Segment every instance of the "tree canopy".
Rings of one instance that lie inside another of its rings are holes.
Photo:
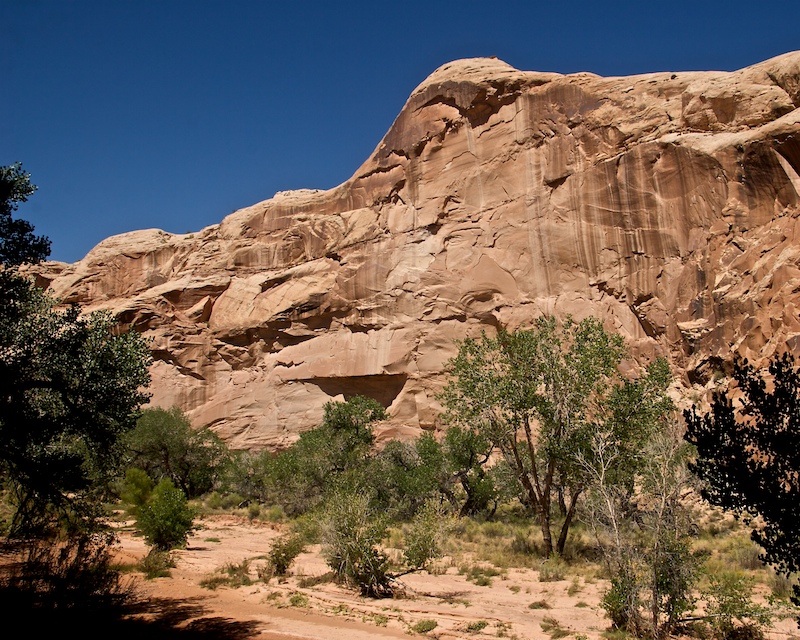
[[[752,532],[752,539],[764,548],[764,560],[785,574],[800,571],[800,431],[800,373],[791,354],[786,353],[771,360],[767,372],[760,372],[745,360],[735,359],[733,376],[736,385],[727,392],[715,392],[708,413],[699,413],[696,407],[684,413],[687,425],[686,440],[697,447],[697,459],[690,467],[704,482],[703,497],[710,502],[747,518],[760,517],[764,523]],[[800,588],[795,586],[795,601],[800,604]]]
[[[451,377],[441,397],[446,408],[445,422],[483,437],[500,453],[516,483],[519,500],[537,515],[543,534],[545,554],[562,553],[579,499],[586,489],[587,479],[582,461],[591,455],[591,435],[599,429],[610,429],[619,445],[634,450],[644,431],[663,407],[663,393],[669,378],[669,370],[663,362],[654,367],[639,382],[620,381],[616,370],[626,352],[621,336],[607,332],[597,318],[589,318],[577,323],[569,317],[560,324],[553,316],[537,318],[531,329],[510,332],[501,329],[495,337],[468,338],[460,343],[458,353],[449,363]],[[552,507],[557,500],[563,519],[555,545],[552,533]]]
[[[24,220],[12,218],[12,212],[16,210],[20,202],[25,202],[38,188],[30,182],[30,175],[22,169],[21,162],[0,167],[0,263],[6,267],[26,263],[35,263],[45,259],[50,254],[50,240],[43,236],[34,236],[32,224]]]
[[[139,407],[147,398],[149,350],[138,333],[119,333],[112,317],[102,312],[83,316],[77,306],[57,310],[55,301],[17,270],[19,264],[43,259],[49,251],[49,240],[32,235],[33,227],[23,220],[13,220],[10,213],[36,189],[18,164],[0,168],[0,300],[0,476],[12,496],[15,511],[10,524],[11,535],[37,534],[55,521],[88,528],[96,522],[98,495],[117,468],[121,452],[119,436],[134,426]]]

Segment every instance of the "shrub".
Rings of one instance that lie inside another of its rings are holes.
[[[137,525],[141,530],[148,544],[159,550],[167,550],[185,546],[190,532],[195,528],[193,522],[195,514],[188,504],[186,497],[182,491],[174,486],[170,480],[164,479],[155,488],[149,501],[139,509]]]
[[[370,511],[368,498],[363,492],[358,494],[344,493],[335,494],[329,501],[322,518],[323,552],[329,565],[339,580],[358,587],[365,596],[380,597],[391,595],[390,580],[388,573],[388,557],[376,548],[386,533],[386,523]]]
[[[422,619],[413,625],[411,629],[414,633],[423,634],[429,633],[429,632],[434,630],[438,625],[437,621],[430,619]]]
[[[286,575],[291,564],[299,554],[303,551],[305,544],[303,538],[296,534],[287,534],[277,539],[273,544],[268,556],[269,575],[273,575],[282,576]]]
[[[9,611],[34,608],[38,611],[54,609],[78,611],[103,611],[107,613],[129,601],[133,594],[130,586],[122,582],[119,572],[112,566],[110,548],[112,539],[104,535],[75,535],[63,540],[32,540],[23,547],[22,561],[11,566],[9,571],[0,576],[0,589],[2,604]]]
[[[443,506],[435,501],[428,501],[413,520],[406,535],[405,546],[403,556],[411,571],[426,568],[431,561],[442,555],[442,545],[452,527],[453,520],[445,512]]]
[[[170,552],[151,548],[147,555],[138,563],[137,568],[145,574],[146,579],[150,580],[159,577],[169,577],[170,573],[169,569],[175,567],[175,562]]]
[[[706,612],[709,617],[714,635],[721,640],[751,640],[763,638],[763,629],[771,627],[772,615],[768,607],[753,602],[752,597],[754,580],[738,572],[725,572],[711,577]]]
[[[252,581],[249,574],[250,566],[250,559],[245,559],[238,563],[227,563],[213,574],[203,579],[199,584],[204,588],[215,590],[221,586],[228,586],[234,588],[251,585]]]
[[[565,562],[558,553],[553,553],[552,555],[541,563],[539,571],[539,582],[549,582],[560,581],[565,578],[566,566]]]

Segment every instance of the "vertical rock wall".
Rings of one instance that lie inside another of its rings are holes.
[[[464,59],[441,67],[416,89],[377,149],[348,182],[330,191],[289,191],[236,213],[196,234],[174,235],[150,229],[107,239],[75,265],[48,263],[37,274],[62,300],[105,309],[153,339],[153,403],[184,407],[197,425],[210,425],[236,447],[282,447],[319,422],[325,401],[361,393],[376,398],[391,410],[384,437],[408,435],[436,427],[444,365],[455,350],[454,340],[502,326],[516,329],[542,313],[602,316],[608,328],[623,333],[640,361],[666,354],[685,384],[705,384],[738,353],[757,360],[787,348],[799,352],[800,242],[797,234],[800,188],[800,53],[793,53],[732,73],[667,73],[618,78],[521,72],[495,59]]]

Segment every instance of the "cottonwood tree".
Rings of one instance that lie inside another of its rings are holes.
[[[736,385],[727,392],[718,392],[713,395],[710,411],[703,413],[694,408],[684,413],[687,425],[686,440],[696,446],[697,457],[691,468],[704,482],[703,497],[711,503],[734,512],[748,521],[759,516],[761,523],[752,531],[752,539],[764,549],[763,560],[787,575],[800,571],[800,438],[800,373],[791,354],[786,353],[771,360],[767,372],[758,371],[745,360],[734,360],[733,379]],[[800,605],[800,589],[795,585],[793,601]]]
[[[500,454],[515,479],[520,501],[537,516],[542,533],[545,553],[563,552],[579,501],[587,486],[587,477],[580,460],[590,456],[590,436],[601,427],[612,430],[621,446],[635,452],[643,428],[661,409],[663,394],[653,376],[663,376],[663,363],[640,384],[621,382],[617,370],[626,352],[621,336],[607,332],[598,319],[590,317],[580,322],[568,318],[561,324],[552,316],[537,318],[531,329],[512,331],[500,330],[496,337],[469,338],[459,343],[458,353],[449,363],[450,379],[441,396],[445,409],[444,421],[484,436]],[[554,508],[557,504],[561,513],[560,525],[555,532]],[[626,480],[622,470],[616,470],[618,483]]]
[[[125,436],[127,466],[142,469],[156,483],[168,477],[188,498],[193,498],[212,490],[216,486],[231,460],[231,455],[225,443],[208,428],[193,430],[187,416],[177,406],[168,410],[161,408],[149,408],[144,410],[136,423],[136,427]]]
[[[82,315],[79,308],[57,309],[54,301],[18,270],[20,264],[44,259],[49,251],[49,240],[33,235],[30,223],[12,219],[11,212],[36,189],[18,164],[0,169],[0,376],[0,475],[15,507],[7,533],[13,536],[35,536],[59,523],[86,530],[97,526],[100,494],[117,470],[121,452],[119,437],[134,426],[140,405],[146,401],[148,347],[137,333],[118,333],[115,321],[107,314]]]
[[[362,396],[355,396],[344,402],[328,402],[324,407],[323,421],[319,427],[302,433],[298,441],[267,464],[268,486],[271,495],[291,516],[303,513],[319,505],[327,495],[344,486],[354,487],[358,484],[371,455],[375,437],[371,425],[387,417],[385,409],[376,400]]]

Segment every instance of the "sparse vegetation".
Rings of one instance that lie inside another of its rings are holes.
[[[437,621],[430,619],[422,619],[417,622],[411,626],[411,630],[415,633],[420,634],[426,634],[432,631],[438,627]]]
[[[152,547],[149,552],[145,555],[137,565],[137,567],[145,576],[149,580],[161,577],[170,577],[170,569],[175,567],[175,563],[174,559],[169,551],[163,551]]]

